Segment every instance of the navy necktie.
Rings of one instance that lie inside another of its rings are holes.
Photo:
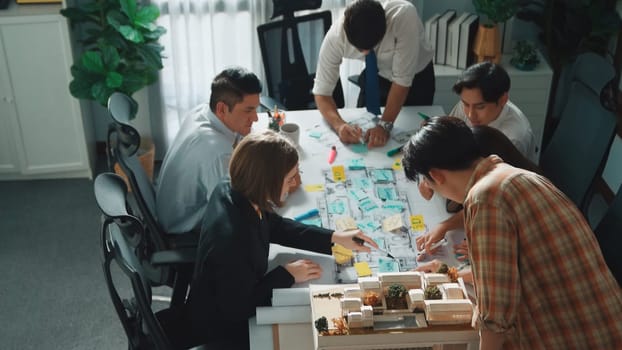
[[[366,84],[365,88],[366,104],[367,111],[377,116],[381,114],[380,111],[380,100],[379,91],[378,72],[377,61],[375,53],[373,50],[370,50],[365,59],[366,65],[365,69],[366,75]]]

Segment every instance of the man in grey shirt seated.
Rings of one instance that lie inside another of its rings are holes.
[[[211,86],[211,94],[209,104],[202,104],[194,108],[183,122],[163,161],[156,190],[156,207],[159,223],[166,232],[176,234],[198,231],[203,218],[209,197],[213,189],[228,172],[228,164],[233,148],[238,140],[249,133],[253,124],[258,118],[256,110],[260,103],[261,83],[256,75],[240,67],[235,67],[224,70],[215,77]]]

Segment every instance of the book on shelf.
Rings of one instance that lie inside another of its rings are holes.
[[[453,67],[457,67],[458,63],[458,57],[460,34],[460,29],[461,23],[465,21],[471,14],[467,12],[464,12],[449,23],[448,27],[447,38],[447,43],[445,64]]]
[[[430,44],[431,49],[436,53],[436,42],[438,26],[438,20],[441,15],[437,13],[430,17],[425,23],[424,27],[425,33],[425,37],[426,41]],[[436,62],[436,59],[433,60]]]
[[[447,38],[448,24],[454,19],[456,15],[456,11],[452,9],[445,11],[438,20],[438,29],[436,51],[436,63],[444,65],[446,60]]]
[[[474,62],[475,56],[472,50],[473,44],[475,40],[475,36],[477,32],[479,23],[479,17],[475,14],[471,14],[465,21],[460,24],[460,33],[458,54],[458,58],[457,69],[465,69],[469,66]]]
[[[500,33],[503,33],[501,38],[502,42],[502,54],[510,54],[513,52],[514,44],[513,37],[514,17],[512,17],[505,22],[503,31]]]

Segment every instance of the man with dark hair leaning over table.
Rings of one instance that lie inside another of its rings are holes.
[[[228,165],[235,143],[251,131],[252,124],[258,120],[256,109],[260,103],[259,95],[262,90],[261,82],[256,75],[240,67],[233,67],[224,70],[213,79],[209,104],[205,103],[194,108],[185,118],[172,144],[166,154],[160,171],[156,193],[156,208],[159,222],[166,232],[178,234],[192,231],[198,233],[212,189],[228,174]]]
[[[462,121],[453,117],[434,117],[414,135],[404,149],[403,167],[407,178],[414,181],[424,181],[435,191],[450,199],[464,204],[465,230],[472,267],[478,312],[478,327],[480,331],[480,349],[622,349],[622,291],[606,265],[595,237],[584,217],[571,201],[547,179],[532,172],[510,166],[494,154],[482,159],[470,128]]]
[[[322,115],[344,143],[358,143],[363,138],[371,148],[386,145],[394,122],[403,105],[432,105],[435,88],[434,71],[432,61],[433,51],[424,39],[423,25],[414,6],[410,2],[402,0],[394,0],[381,3],[373,0],[356,0],[348,5],[342,17],[331,26],[324,39],[320,51],[313,91],[317,107]],[[369,112],[380,117],[377,126],[369,129],[364,136],[361,129],[345,122],[338,113],[332,93],[339,78],[339,68],[344,58],[364,60],[367,68],[359,75],[360,92],[357,107],[366,106]],[[380,113],[380,105],[386,105],[384,112]]]

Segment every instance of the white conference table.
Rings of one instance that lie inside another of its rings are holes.
[[[278,210],[279,214],[288,217],[293,217],[316,207],[322,192],[305,192],[305,186],[311,184],[321,184],[324,180],[322,170],[341,164],[345,165],[353,159],[363,158],[367,166],[390,168],[396,159],[401,158],[401,152],[389,158],[386,152],[401,145],[392,137],[385,146],[371,149],[364,153],[356,153],[351,146],[342,144],[317,110],[286,111],[286,121],[300,125],[299,150],[302,186],[287,198],[286,205]],[[290,291],[275,291],[272,307],[257,307],[257,316],[249,320],[251,349],[314,349],[311,314],[308,295],[308,284],[297,285]],[[412,215],[422,215],[425,219],[425,224],[429,229],[449,216],[445,209],[445,200],[436,194],[429,202],[422,198],[415,183],[406,188]],[[394,127],[393,136],[418,129],[422,121],[419,112],[429,116],[445,115],[441,106],[412,106],[402,108]],[[335,266],[333,257],[271,244],[269,268],[295,258],[308,257],[320,263],[325,272]],[[340,114],[347,123],[359,120],[366,110],[361,109],[341,109]],[[267,113],[260,113],[259,120],[253,127],[253,131],[266,130],[268,123]],[[324,273],[321,279],[310,283],[325,284],[336,283],[334,274]],[[475,344],[478,335],[474,331],[465,333],[458,339]],[[337,148],[337,156],[333,164],[328,164],[328,155],[332,145]],[[462,240],[463,234],[458,232],[455,243]],[[451,253],[447,258],[457,262]]]

